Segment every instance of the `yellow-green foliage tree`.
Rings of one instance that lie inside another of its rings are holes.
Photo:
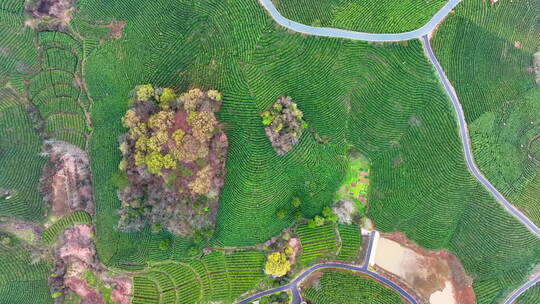
[[[287,258],[285,254],[281,252],[273,252],[268,255],[267,260],[265,267],[265,273],[275,277],[279,277],[283,276],[289,272],[291,268],[291,265]]]
[[[147,224],[157,224],[171,232],[181,235],[191,235],[194,229],[199,230],[213,229],[219,193],[224,182],[225,170],[225,159],[228,145],[227,137],[215,115],[221,105],[221,94],[214,90],[206,92],[196,88],[179,95],[171,88],[155,88],[149,84],[136,86],[129,103],[131,107],[122,119],[122,123],[129,130],[122,137],[120,147],[123,157],[119,167],[129,182],[129,187],[125,186],[118,193],[120,201],[124,202],[120,211],[119,228],[126,230],[140,230]]]

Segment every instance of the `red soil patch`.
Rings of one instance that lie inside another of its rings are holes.
[[[80,225],[76,225],[64,231],[64,243],[59,249],[59,257],[64,260],[79,261],[89,264],[95,263],[94,257],[96,253],[94,245],[91,236],[93,233],[93,227],[89,225],[84,224]]]
[[[85,151],[71,144],[59,141],[47,141],[44,145],[44,151],[49,157],[49,161],[43,170],[40,189],[43,195],[45,200],[52,203],[52,211],[59,216],[65,216],[76,210],[84,210],[90,214],[94,213],[94,209],[89,170],[89,161],[88,156]]]
[[[293,250],[293,252],[290,258],[289,257],[289,261],[291,264],[295,264],[296,260],[300,247],[300,242],[298,238],[291,238],[288,243],[288,244]]]
[[[124,279],[114,279],[115,286],[112,291],[111,299],[115,302],[119,304],[129,304],[131,303],[130,298],[130,296],[132,292],[132,284],[131,279],[127,278],[122,278]]]
[[[476,299],[475,294],[472,288],[472,279],[467,276],[460,262],[454,255],[447,251],[443,250],[435,251],[427,250],[412,242],[401,232],[385,234],[381,234],[382,237],[392,240],[412,250],[421,256],[421,260],[422,264],[418,265],[416,272],[417,274],[412,285],[417,293],[425,297],[429,301],[429,297],[434,291],[434,286],[444,284],[445,281],[450,281],[454,290],[454,298],[456,303],[463,304],[476,304]],[[404,278],[398,277],[402,282]]]
[[[125,28],[126,22],[124,21],[120,21],[112,20],[107,26],[109,29],[109,38],[119,39],[122,37],[123,31],[124,26]]]
[[[70,277],[65,280],[65,285],[70,289],[76,293],[82,298],[81,303],[92,304],[105,304],[103,297],[93,288],[88,285],[86,281],[77,277]]]

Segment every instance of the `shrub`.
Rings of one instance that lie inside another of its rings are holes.
[[[268,255],[267,260],[265,267],[265,273],[274,277],[282,277],[290,271],[291,265],[287,258],[285,254],[281,252],[273,252]]]

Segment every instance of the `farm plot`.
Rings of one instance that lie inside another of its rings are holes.
[[[99,46],[88,60],[86,79],[94,101],[92,116],[95,128],[91,149],[97,212],[97,239],[100,256],[107,265],[148,261],[146,253],[153,240],[150,231],[136,234],[120,233],[114,230],[118,218],[114,213],[119,204],[109,179],[116,171],[120,156],[117,146],[117,136],[123,132],[119,119],[126,109],[125,99],[134,84],[145,83],[176,87],[181,91],[192,86],[217,89],[224,93],[224,104],[219,118],[226,124],[230,144],[226,183],[222,192],[214,245],[251,245],[265,241],[293,222],[291,217],[276,221],[275,211],[290,203],[292,196],[301,197],[303,216],[313,217],[332,199],[335,191],[343,179],[346,166],[345,147],[350,144],[370,158],[370,200],[368,215],[382,231],[403,231],[414,241],[430,249],[447,248],[455,252],[470,275],[481,285],[491,280],[505,281],[494,290],[475,288],[484,303],[494,302],[520,283],[540,255],[540,242],[503,210],[469,173],[464,163],[453,110],[418,41],[374,46],[367,43],[292,34],[275,26],[256,1],[143,1],[137,8],[124,1],[107,2],[92,0],[80,0],[76,17],[87,21],[109,19],[123,20],[128,24],[121,39]],[[284,92],[294,98],[309,124],[298,145],[283,157],[276,156],[264,133],[259,114]]]
[[[338,224],[339,235],[341,242],[341,246],[338,254],[336,259],[347,261],[353,261],[357,258],[360,247],[362,243],[362,239],[358,225]]]
[[[29,304],[38,303],[51,303],[53,302],[48,289],[47,280],[50,273],[51,265],[38,259],[36,263],[36,257],[20,246],[14,244],[7,246],[0,243],[0,303],[4,304],[13,303]]]
[[[351,304],[355,303],[376,304],[389,304],[406,303],[400,299],[399,295],[387,287],[371,279],[344,272],[328,270],[324,270],[320,278],[317,278],[318,283],[312,282],[312,285],[303,290],[304,295],[312,304],[331,304],[336,303]]]
[[[337,236],[335,232],[333,224],[325,224],[325,225],[313,228],[311,228],[306,225],[299,225],[296,230],[301,242],[301,251],[300,260],[303,265],[308,265],[319,259],[328,257],[335,256],[337,249]]]
[[[472,1],[456,8],[456,14],[450,17],[439,29],[433,41],[434,49],[454,86],[463,106],[466,118],[470,126],[474,155],[480,169],[501,192],[509,200],[529,216],[536,224],[540,224],[540,210],[537,206],[538,189],[540,189],[540,166],[531,156],[528,145],[540,131],[538,99],[540,95],[540,89],[536,83],[533,66],[533,54],[539,51],[540,22],[537,16],[540,9],[540,5],[537,1],[499,2],[494,5],[488,3]],[[473,66],[474,73],[470,73]]]
[[[443,0],[415,0],[393,1],[363,0],[324,0],[315,2],[307,0],[280,0],[274,2],[279,12],[288,19],[309,25],[323,27],[331,27],[363,32],[378,33],[383,33],[406,32],[416,29],[428,22],[431,18],[447,1]]]
[[[217,251],[205,256],[201,259],[182,262],[166,262],[152,265],[144,275],[134,277],[134,294],[133,303],[204,303],[210,301],[231,302],[242,294],[257,287],[264,274],[262,270],[264,261],[264,254],[260,252],[250,251],[225,254]]]

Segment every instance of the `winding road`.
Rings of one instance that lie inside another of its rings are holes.
[[[539,238],[540,236],[540,228],[509,202],[487,179],[480,171],[474,161],[464,113],[456,93],[434,53],[431,46],[429,36],[434,30],[461,0],[450,0],[423,26],[415,30],[401,33],[367,33],[333,28],[308,26],[288,19],[281,15],[271,0],[258,0],[275,21],[282,26],[293,31],[310,35],[368,41],[400,41],[420,38],[423,43],[425,53],[433,65],[443,86],[452,102],[458,121],[465,159],[470,172],[497,200],[504,208],[508,212],[524,225]],[[257,298],[277,292],[292,290],[293,296],[293,304],[297,304],[301,302],[298,284],[307,276],[317,270],[324,268],[338,268],[351,270],[366,274],[380,281],[395,290],[411,303],[417,303],[415,299],[404,290],[389,280],[367,269],[369,258],[371,254],[373,237],[376,232],[372,232],[366,260],[362,266],[356,266],[338,263],[323,263],[315,265],[306,270],[288,284],[280,287],[262,292],[240,301],[236,304],[249,303]],[[511,304],[525,291],[540,281],[539,273],[505,299],[504,304]]]
[[[290,290],[293,296],[292,303],[295,304],[299,304],[302,302],[299,290],[299,284],[307,277],[314,272],[326,268],[336,268],[349,270],[364,274],[369,276],[389,287],[399,294],[411,304],[418,304],[417,300],[411,295],[397,284],[386,278],[368,269],[369,260],[371,256],[375,237],[378,232],[373,230],[370,234],[370,238],[366,255],[363,264],[360,266],[334,262],[329,262],[317,264],[310,267],[293,280],[287,284],[282,286],[261,292],[237,302],[236,304],[247,304],[261,297],[275,293]]]

